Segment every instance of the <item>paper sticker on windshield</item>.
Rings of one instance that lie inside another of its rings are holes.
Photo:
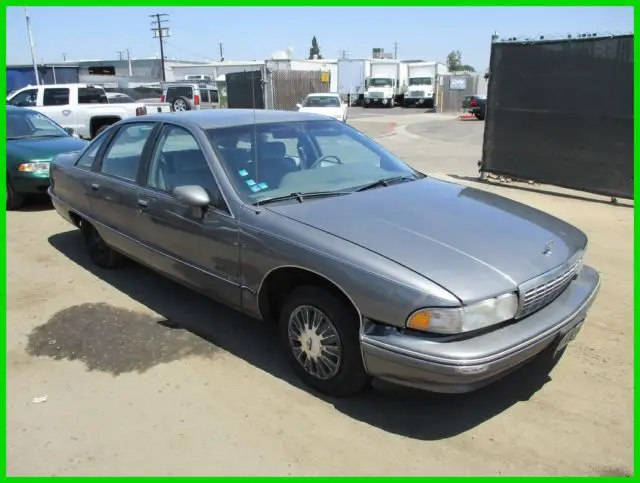
[[[260,191],[260,188],[256,185],[254,185],[250,187],[251,191],[255,193],[256,192]]]
[[[268,185],[266,183],[262,182],[258,184],[258,187],[262,190],[267,189],[268,187]]]
[[[243,169],[241,171],[240,169],[238,173],[243,177],[248,175],[248,171]]]
[[[248,179],[247,181],[246,179],[246,184],[251,187],[252,186],[256,185],[256,182],[252,179]]]

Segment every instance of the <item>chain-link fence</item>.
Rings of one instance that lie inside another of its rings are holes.
[[[325,71],[317,71],[275,70],[270,73],[273,98],[273,109],[280,110],[294,110],[298,104],[310,93],[322,93],[329,92],[330,86],[330,73]]]

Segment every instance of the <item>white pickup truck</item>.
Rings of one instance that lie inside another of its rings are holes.
[[[153,112],[171,112],[170,105],[166,103],[126,103],[118,104],[110,103],[103,87],[85,84],[54,84],[51,85],[28,86],[13,92],[7,98],[7,104],[20,107],[26,107],[43,113],[67,130],[72,129],[74,133],[81,138],[91,139],[111,125],[125,118],[143,115]]]

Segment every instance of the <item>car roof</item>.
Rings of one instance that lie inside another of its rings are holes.
[[[149,120],[155,122],[169,122],[202,129],[211,129],[242,126],[257,124],[264,124],[282,122],[327,121],[326,116],[304,112],[256,109],[215,109],[211,110],[202,110],[152,114],[125,119],[124,123]]]
[[[306,97],[339,97],[341,96],[337,93],[330,92],[328,93],[311,93]]]

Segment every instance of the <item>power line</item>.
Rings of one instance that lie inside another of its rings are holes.
[[[169,28],[165,26],[168,23],[167,14],[157,13],[149,16],[153,19],[151,23],[151,30],[153,34],[153,38],[158,38],[160,45],[160,54],[161,60],[162,78],[163,82],[166,81],[165,62],[163,39],[169,37],[170,33]]]

